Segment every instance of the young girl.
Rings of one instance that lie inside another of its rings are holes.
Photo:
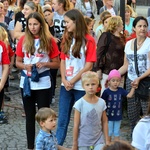
[[[0,41],[0,63],[1,61],[0,66],[0,110],[1,112],[2,105],[4,94],[4,86],[8,76],[9,68],[9,63],[10,63],[8,55],[6,46],[4,42]],[[0,124],[7,123],[7,119],[2,115],[0,115]]]
[[[111,138],[113,134],[114,136],[114,140],[119,140],[120,131],[120,127],[122,118],[122,97],[125,96],[128,98],[131,98],[134,93],[134,89],[132,88],[130,92],[131,93],[127,93],[127,91],[120,87],[119,86],[121,80],[121,76],[119,72],[116,69],[112,70],[111,70],[108,76],[108,85],[109,87],[103,91],[102,98],[106,101],[107,109],[108,124],[109,130],[109,141],[111,141]]]
[[[66,23],[66,27],[63,38],[62,43],[62,51],[60,56],[61,60],[61,64],[60,68],[61,72],[62,85],[60,91],[59,107],[58,126],[56,133],[59,145],[62,145],[65,139],[70,118],[71,112],[74,102],[81,98],[85,93],[84,89],[82,88],[81,81],[81,74],[85,72],[92,69],[93,65],[93,62],[97,61],[96,60],[96,44],[94,39],[90,34],[89,36],[88,30],[83,16],[77,9],[73,9],[69,11],[64,15],[64,19]]]
[[[21,37],[17,45],[16,54],[17,55],[16,60],[16,64],[18,68],[22,70],[21,78],[20,83],[21,91],[26,117],[26,129],[27,137],[28,149],[34,149],[35,127],[35,118],[36,108],[35,103],[37,103],[38,109],[42,108],[43,107],[49,107],[49,103],[51,95],[51,85],[50,68],[58,68],[60,64],[59,59],[59,51],[57,46],[54,40],[50,35],[45,21],[43,17],[43,16],[36,12],[30,14],[27,19],[26,29],[25,32],[25,36]],[[32,81],[31,78],[32,73],[31,71],[34,64],[36,65],[36,68],[39,75],[39,81]],[[28,89],[32,92],[27,96],[25,94],[25,90],[24,85],[29,82],[30,85],[30,89]]]
[[[85,17],[85,21],[87,25],[88,30],[91,35],[92,36],[93,36],[97,44],[97,41],[95,33],[93,30],[93,27],[95,22],[92,18],[85,16],[84,19]]]
[[[13,66],[14,62],[14,53],[10,46],[8,38],[8,34],[5,29],[1,26],[0,27],[0,40],[4,42],[6,46],[7,51],[9,58],[10,62],[9,73],[7,73],[11,75],[11,70]],[[8,92],[9,83],[9,79],[8,77],[4,87],[6,92],[7,90]],[[3,110],[1,109],[0,115],[4,117],[5,119],[5,116]],[[7,97],[4,93],[4,99],[6,99],[6,98],[10,100],[10,97]],[[11,77],[15,78],[12,76],[11,76]]]
[[[86,93],[85,95],[76,102],[74,106],[75,110],[74,115],[74,121],[73,140],[73,150],[81,150],[83,149],[88,150],[92,148],[92,149],[97,150],[101,150],[105,143],[108,144],[108,125],[107,118],[105,110],[106,109],[106,105],[103,99],[100,98],[95,95],[97,91],[99,80],[98,75],[94,72],[90,71],[86,71],[88,72],[83,73],[81,78],[82,84],[83,87]]]
[[[52,6],[54,10],[53,16],[54,28],[54,36],[56,39],[58,46],[60,46],[60,44],[64,30],[65,30],[65,26],[64,15],[69,9],[70,11],[70,1],[68,0],[52,0]]]

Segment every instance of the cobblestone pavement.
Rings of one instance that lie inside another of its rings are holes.
[[[11,97],[11,101],[9,102],[5,102],[4,110],[8,118],[8,124],[6,124],[0,125],[0,150],[26,150],[27,145],[26,144],[26,138],[25,123],[25,119],[26,118],[22,117],[23,110],[22,107],[20,91],[18,87],[19,85],[19,81],[17,80],[13,80],[10,85],[11,85],[9,94],[8,92],[7,95]],[[130,141],[130,138],[129,123],[127,118],[123,120],[121,130],[121,139],[128,141]],[[67,147],[71,147],[72,145],[72,139],[73,119],[73,112],[70,121],[70,123],[68,128],[68,132],[66,140],[64,144]],[[58,112],[58,101],[60,85],[60,77],[57,77],[57,83],[58,87],[56,89],[56,102],[50,107],[53,109],[57,112]],[[36,130],[38,133],[39,128],[38,124],[36,124]],[[14,77],[17,78],[17,76]],[[13,92],[12,90],[13,88]]]

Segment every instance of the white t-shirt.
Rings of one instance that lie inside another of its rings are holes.
[[[78,142],[78,146],[94,146],[98,144],[104,144],[104,138],[102,130],[102,124],[101,120],[103,112],[106,108],[106,104],[104,100],[100,98],[99,98],[97,103],[94,104],[87,102],[83,97],[77,101],[74,105],[73,107],[80,112],[80,122],[79,129]]]
[[[54,12],[53,15],[54,29],[54,36],[57,38],[61,39],[63,33],[65,29],[65,26],[64,15],[60,15],[56,12]]]
[[[148,55],[150,51],[150,38],[147,37],[139,50],[137,50],[137,60],[139,73],[140,77],[150,66],[150,60],[148,59]],[[128,76],[130,80],[133,80],[137,78],[137,75],[135,70],[134,55],[134,50],[131,49],[131,44],[134,39],[129,41],[126,44],[125,48],[125,52],[128,62]]]
[[[134,129],[133,131],[132,138],[132,144],[131,142],[132,146],[134,146],[136,149],[141,150],[150,150],[150,116],[149,116],[142,118],[137,124]]]
[[[92,9],[91,8],[90,2],[85,2],[85,6],[87,11],[86,16],[91,17],[92,13]]]
[[[112,16],[116,16],[116,14],[113,8],[109,9],[107,9],[108,13],[109,11]]]

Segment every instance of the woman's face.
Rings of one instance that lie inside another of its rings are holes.
[[[113,6],[113,0],[106,0],[106,4],[107,4],[111,6]]]
[[[52,6],[54,10],[54,11],[59,12],[57,11],[61,8],[62,4],[60,2],[59,4],[57,0],[52,0]]]
[[[118,26],[117,28],[117,32],[120,33],[122,30],[123,32],[123,22],[121,22]]]
[[[146,22],[144,21],[146,20],[139,20],[136,25],[135,28],[132,29],[136,32],[137,37],[138,36],[145,37],[147,33],[147,29],[148,27]]]
[[[129,19],[131,16],[131,15],[130,11],[125,11],[125,19]]]
[[[52,13],[49,11],[45,11],[44,13],[44,17],[46,21],[49,25],[52,25],[53,21],[53,13]]]
[[[104,21],[103,27],[104,25],[104,29],[106,29],[108,26],[108,22],[110,19],[110,17],[108,18]]]
[[[30,31],[33,35],[35,37],[39,36],[39,32],[41,28],[41,25],[39,21],[34,18],[30,18],[28,21],[28,27]]]
[[[8,1],[4,1],[3,3],[4,7],[4,10],[7,10],[9,6],[9,5]]]
[[[23,14],[24,12],[24,17],[27,18],[31,13],[35,12],[35,11],[31,9],[32,8],[27,5],[24,5]]]
[[[76,26],[73,20],[72,21],[69,17],[65,16],[64,17],[65,25],[68,32],[75,32]]]

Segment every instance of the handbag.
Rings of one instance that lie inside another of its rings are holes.
[[[147,77],[143,79],[139,82],[138,88],[135,90],[135,95],[136,97],[145,101],[148,101],[150,94],[150,77]],[[138,77],[139,77],[139,73],[137,61],[137,39],[135,39],[134,44],[134,56],[135,70]]]

